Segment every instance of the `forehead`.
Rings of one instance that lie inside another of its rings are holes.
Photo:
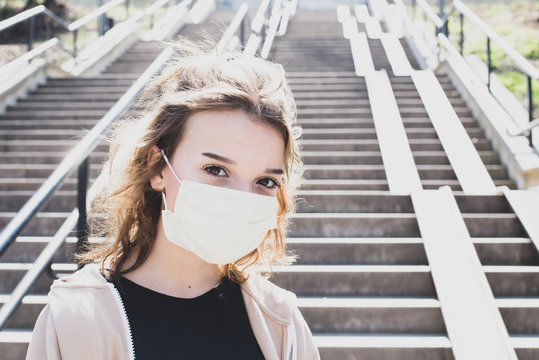
[[[284,139],[280,131],[273,126],[258,119],[252,115],[238,109],[220,109],[195,112],[187,118],[182,138],[178,146],[177,151],[199,152],[197,153],[212,152],[230,158],[238,162],[264,162],[263,166],[282,166],[284,161],[285,149]]]

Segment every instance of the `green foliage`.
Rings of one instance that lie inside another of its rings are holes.
[[[539,67],[539,25],[537,21],[539,17],[539,1],[520,0],[509,3],[466,3],[469,7],[499,35],[520,54],[531,62],[535,67]],[[492,41],[491,46],[491,64],[496,74],[500,80],[527,109],[527,77],[518,71],[514,62]],[[464,54],[473,54],[479,56],[482,61],[486,62],[486,36],[473,24],[465,19],[464,28]],[[450,38],[457,47],[458,45],[460,26],[460,21],[458,15],[450,17],[449,26]],[[539,81],[533,81],[535,118],[539,116]]]

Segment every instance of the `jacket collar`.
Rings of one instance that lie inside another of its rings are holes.
[[[275,321],[284,325],[289,325],[292,320],[293,314],[296,307],[296,295],[293,293],[279,287],[252,270],[246,270],[248,277],[247,281],[241,285],[243,291],[253,298],[263,311]]]
[[[247,269],[248,278],[246,282],[241,285],[242,290],[254,300],[260,307],[263,311],[275,321],[284,325],[289,325],[293,316],[294,310],[296,306],[296,295],[275,285],[254,271]],[[81,269],[69,276],[62,277],[54,282],[51,288],[78,288],[83,287],[102,288],[106,288],[108,283],[100,271],[100,265],[96,264],[87,264]]]

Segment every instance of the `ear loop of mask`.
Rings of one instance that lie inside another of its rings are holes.
[[[181,186],[182,184],[182,182],[173,169],[171,164],[163,149],[160,149],[164,159],[166,163],[169,168],[180,184]],[[168,211],[167,200],[166,202],[165,192],[163,191],[162,193],[165,210]]]

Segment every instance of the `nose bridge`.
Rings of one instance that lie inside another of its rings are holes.
[[[237,175],[233,177],[229,180],[232,180],[227,184],[227,188],[228,187],[235,190],[247,192],[253,192],[255,191],[253,179],[248,176],[245,176],[245,174],[235,174]]]
[[[253,185],[250,180],[246,179],[240,179],[232,185],[232,188],[236,190],[247,192],[254,192]]]

